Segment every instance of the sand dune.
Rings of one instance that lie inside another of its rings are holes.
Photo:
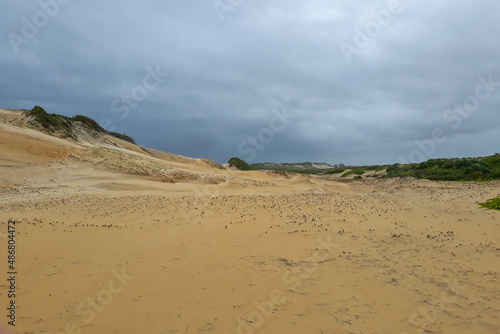
[[[498,213],[478,208],[477,202],[499,195],[499,182],[477,183],[434,182],[409,179],[385,179],[345,183],[293,174],[231,171],[213,168],[206,162],[141,148],[113,139],[114,144],[72,142],[13,125],[6,121],[0,124],[0,195],[1,249],[5,253],[8,219],[18,219],[17,236],[18,260],[17,333],[389,333],[500,333],[500,221]],[[2,302],[6,304],[7,285],[1,285]]]

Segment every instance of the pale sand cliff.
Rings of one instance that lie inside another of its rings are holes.
[[[0,188],[1,256],[6,259],[7,220],[17,219],[17,312],[15,333],[319,333],[500,333],[500,213],[478,208],[477,203],[499,195],[500,182],[476,183],[434,182],[410,179],[386,179],[341,183],[326,179],[283,173],[243,172],[206,167],[208,162],[154,151],[147,152],[138,147],[110,137],[107,142],[71,142],[32,130],[13,126],[17,116],[12,112],[0,111]],[[0,285],[3,310],[7,305],[7,285],[6,281]],[[9,320],[2,313],[3,325]]]

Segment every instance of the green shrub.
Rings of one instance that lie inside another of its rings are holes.
[[[490,167],[494,169],[500,170],[500,154],[499,156],[498,153],[493,156],[486,157],[481,159],[481,161],[485,163]]]
[[[39,106],[35,106],[32,110],[27,112],[28,115],[32,116],[37,124],[41,126],[45,129],[50,132],[60,131],[64,137],[75,138],[71,130],[71,123],[67,117],[61,115],[53,114],[48,114],[43,108]]]
[[[329,170],[324,173],[326,174],[334,174],[343,173],[345,170],[345,168],[338,168],[330,170]]]
[[[360,175],[364,174],[366,172],[362,169],[357,169],[353,170],[354,173],[359,176]]]
[[[491,173],[491,169],[488,167],[481,164],[475,163],[474,163],[465,169],[465,175],[473,174],[474,173],[485,174],[489,174]]]
[[[129,135],[121,134],[116,132],[104,131],[108,134],[114,137],[124,140],[133,144],[136,144],[134,139],[133,138],[128,136]]]
[[[29,113],[30,116],[34,117],[35,121],[39,123],[42,127],[54,130],[68,127],[67,125],[65,117],[58,117],[61,115],[52,114],[48,114],[43,108],[39,106],[35,106]]]
[[[495,197],[497,198],[490,199],[485,202],[481,203],[479,203],[480,206],[485,208],[497,210],[500,210],[500,197]]]
[[[229,159],[228,164],[237,168],[240,170],[246,171],[250,170],[254,170],[255,168],[251,166],[247,163],[241,159],[236,157],[232,157],[234,158]]]
[[[382,171],[386,169],[386,167],[384,166],[374,165],[376,166],[370,166],[363,168],[367,170],[372,170],[377,172],[378,171]]]
[[[82,123],[91,129],[100,132],[106,132],[96,121],[88,117],[81,115],[77,115],[73,117],[72,116],[71,121],[77,121]]]
[[[396,163],[392,165],[387,167],[386,170],[388,172],[392,172],[398,170],[400,168],[400,164],[398,163]]]
[[[441,180],[452,181],[485,181],[499,178],[500,170],[500,157],[494,156],[483,158],[441,159],[430,159],[419,164],[411,164],[403,165],[395,164],[387,168],[387,177],[393,177],[410,176],[418,178],[422,178],[439,181]]]
[[[79,122],[90,129],[91,129],[100,133],[104,133],[116,137],[134,144],[136,144],[132,137],[115,132],[111,132],[104,129],[94,120],[88,117],[81,115],[77,115],[70,118],[62,115],[54,114],[49,114],[41,107],[37,105],[31,111],[27,111],[27,114],[33,117],[36,123],[43,127],[45,129],[50,132],[61,131],[64,137],[68,137],[73,139],[77,139],[73,131],[74,122]]]

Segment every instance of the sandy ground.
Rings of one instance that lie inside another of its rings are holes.
[[[155,158],[120,142],[115,147],[88,143],[72,143],[30,130],[0,124],[0,253],[7,259],[7,221],[17,219],[17,315],[15,333],[180,333],[401,333],[500,333],[500,213],[478,208],[477,202],[499,195],[499,183],[441,183],[408,179],[367,180],[342,183],[324,179],[278,173],[229,171],[205,167],[195,161],[157,152]],[[8,283],[0,284],[3,324],[7,324]],[[6,276],[7,264],[5,260],[2,268]]]

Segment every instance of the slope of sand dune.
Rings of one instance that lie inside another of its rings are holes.
[[[500,182],[478,183],[433,182],[410,179],[383,179],[345,183],[293,174],[258,171],[250,172],[223,170],[153,151],[142,153],[141,148],[116,140],[115,144],[70,142],[27,129],[14,127],[7,122],[0,125],[0,192],[1,252],[6,258],[7,220],[17,219],[17,312],[15,333],[324,333],[500,333],[500,222],[499,213],[478,208],[477,202],[499,195]],[[2,305],[7,305],[7,285],[1,284]]]

